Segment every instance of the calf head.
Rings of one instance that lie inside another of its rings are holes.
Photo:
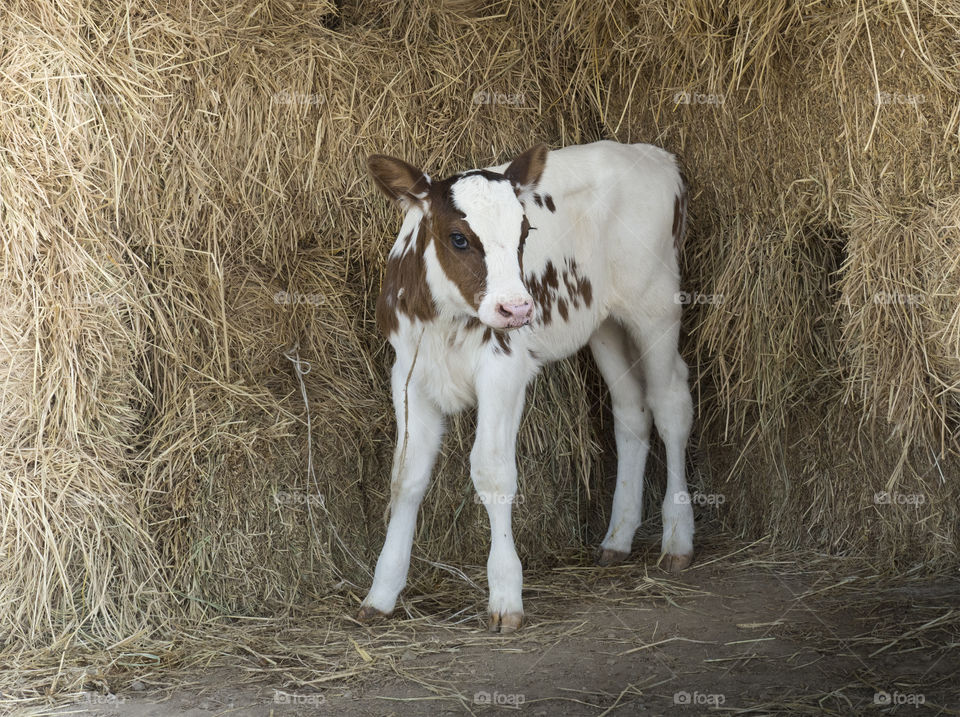
[[[523,247],[530,227],[525,214],[524,203],[539,182],[546,162],[547,147],[541,144],[529,149],[514,160],[502,174],[486,170],[474,170],[454,175],[441,181],[432,181],[427,175],[402,160],[382,155],[369,156],[368,169],[379,188],[404,209],[421,213],[418,237],[409,237],[405,250],[422,251],[427,282],[438,312],[450,316],[470,316],[495,329],[517,328],[529,324],[534,312],[533,299],[522,278]]]

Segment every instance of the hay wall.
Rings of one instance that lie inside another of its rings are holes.
[[[174,616],[235,611],[273,613],[341,589],[362,594],[380,544],[393,435],[386,383],[390,352],[374,330],[372,308],[398,219],[363,176],[363,157],[374,151],[404,156],[436,174],[499,162],[541,139],[558,146],[606,137],[659,143],[680,154],[694,185],[692,230],[684,255],[686,289],[723,300],[689,307],[685,345],[699,407],[692,483],[728,499],[712,516],[748,536],[873,555],[893,566],[954,564],[957,533],[956,437],[960,407],[960,182],[956,165],[959,116],[956,21],[935,5],[778,4],[707,1],[663,11],[656,2],[585,6],[570,1],[335,5],[311,1],[141,5],[122,0],[31,1],[1,11],[0,231],[2,235],[0,343],[0,509],[0,620],[13,645],[79,634],[104,643]],[[601,384],[581,356],[547,371],[532,389],[520,444],[522,506],[515,522],[520,553],[531,570],[597,541],[609,500],[609,433]],[[483,563],[488,531],[465,467],[472,418],[456,421],[423,514],[415,556],[431,561]],[[308,472],[306,412],[290,349],[311,366],[303,378],[310,409],[313,473]],[[880,490],[923,496],[924,504],[876,504]],[[428,586],[438,570],[415,558],[412,579]],[[487,104],[481,92],[514,99]]]

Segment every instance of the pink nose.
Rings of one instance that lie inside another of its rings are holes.
[[[533,306],[531,302],[526,302],[521,304],[498,304],[496,308],[499,314],[508,320],[508,325],[514,327],[523,325],[529,322]]]

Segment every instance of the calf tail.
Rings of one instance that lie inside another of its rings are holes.
[[[683,170],[679,170],[679,181],[678,192],[675,198],[673,226],[673,235],[675,247],[679,253],[682,249],[686,235],[687,225],[688,201],[688,186]]]

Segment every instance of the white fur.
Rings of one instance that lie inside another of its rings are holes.
[[[389,338],[397,354],[392,376],[399,439],[394,463],[391,519],[371,590],[363,604],[390,613],[405,583],[419,502],[424,494],[443,431],[443,416],[478,404],[477,436],[471,455],[471,477],[491,521],[491,548],[488,562],[489,610],[493,614],[522,613],[522,577],[511,531],[511,509],[517,481],[515,445],[526,387],[543,364],[568,356],[589,342],[611,394],[619,462],[611,522],[601,547],[628,553],[642,513],[642,482],[651,426],[654,422],[666,446],[668,483],[663,509],[663,553],[679,556],[691,554],[694,524],[684,476],[684,454],[693,416],[686,367],[677,350],[681,306],[677,301],[679,278],[672,228],[675,198],[682,184],[673,156],[653,146],[601,142],[549,152],[542,179],[532,191],[553,197],[555,214],[527,199],[524,206],[531,227],[524,254],[524,274],[541,276],[549,260],[562,272],[568,260],[576,261],[579,274],[592,282],[592,304],[575,309],[570,301],[568,320],[562,321],[554,302],[551,324],[544,326],[538,316],[530,326],[509,331],[509,356],[494,341],[482,341],[482,329],[465,329],[466,318],[474,314],[491,326],[496,301],[530,299],[521,281],[516,258],[522,207],[508,184],[470,175],[454,184],[454,199],[483,244],[487,259],[487,290],[478,312],[474,312],[443,272],[431,245],[426,254],[428,282],[440,316],[427,324],[400,318],[400,329]],[[561,280],[557,298],[571,298]],[[408,213],[398,244],[412,219]]]
[[[502,329],[504,320],[497,312],[498,304],[514,305],[532,303],[532,298],[520,279],[517,252],[524,210],[510,183],[505,181],[491,182],[479,175],[472,175],[459,180],[452,187],[453,204],[464,213],[466,220],[483,244],[487,273],[487,290],[479,304],[477,315],[487,325]]]
[[[416,244],[417,231],[421,222],[425,215],[420,206],[413,206],[406,213],[399,232],[398,238],[391,250],[388,256],[392,258],[401,256],[414,248]]]

